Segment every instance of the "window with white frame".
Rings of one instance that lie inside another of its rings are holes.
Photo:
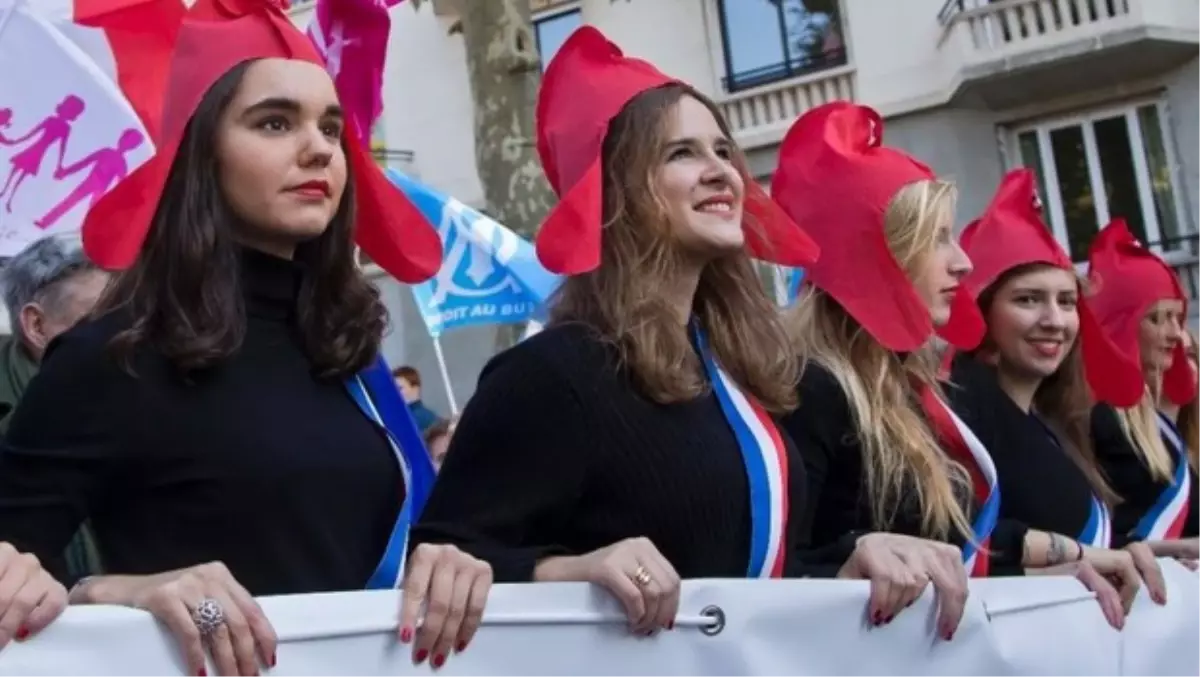
[[[581,9],[576,8],[565,11],[555,12],[535,16],[533,20],[534,33],[543,71],[561,46],[572,33],[583,24]]]
[[[1187,223],[1179,188],[1174,146],[1163,101],[1149,100],[1045,121],[1013,130],[1015,146],[1010,149],[1010,164],[1027,166],[1037,174],[1040,193],[1049,225],[1076,262],[1084,261],[1095,234],[1113,218],[1124,218],[1137,239],[1163,254],[1191,248],[1193,226]]]

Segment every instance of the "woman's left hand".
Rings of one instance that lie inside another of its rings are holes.
[[[1101,575],[1111,582],[1120,594],[1122,605],[1126,614],[1130,611],[1141,584],[1142,577],[1130,552],[1123,550],[1114,550],[1082,546],[1082,559],[1091,565]]]
[[[408,569],[404,582],[400,624],[400,640],[403,644],[415,641],[413,648],[413,662],[419,664],[432,654],[431,664],[434,669],[441,668],[452,650],[462,652],[478,630],[493,580],[491,565],[463,552],[454,546],[422,543],[409,556]],[[419,621],[422,605],[426,608],[424,618]]]
[[[68,596],[67,590],[43,568],[37,558],[31,554],[19,552],[7,542],[1,542],[0,547],[0,649],[13,639],[23,640],[43,629],[59,616],[67,606]]]
[[[1152,600],[1160,605],[1165,605],[1167,598],[1166,583],[1159,564],[1153,551],[1148,545],[1142,542],[1132,542],[1123,549],[1130,554],[1134,564]]]

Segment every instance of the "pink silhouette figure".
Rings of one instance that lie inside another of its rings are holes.
[[[67,95],[58,105],[54,114],[44,119],[26,134],[10,141],[10,145],[21,143],[33,137],[37,134],[42,134],[33,143],[10,159],[12,168],[3,188],[0,188],[0,197],[9,194],[5,207],[6,211],[11,213],[13,200],[25,178],[37,175],[45,156],[56,142],[59,146],[58,166],[61,167],[71,129],[71,123],[78,118],[85,108],[84,100],[75,95]]]
[[[0,130],[5,129],[11,126],[12,110],[8,108],[0,108]],[[15,141],[9,139],[0,132],[0,143],[11,145],[15,144]]]
[[[91,198],[88,205],[89,210],[111,186],[125,178],[128,173],[128,165],[125,156],[140,146],[144,140],[143,134],[136,129],[130,128],[122,133],[115,147],[105,148],[93,152],[74,164],[56,170],[54,178],[59,180],[77,173],[91,165],[91,171],[68,195],[35,223],[39,228],[47,229],[85,198]]]

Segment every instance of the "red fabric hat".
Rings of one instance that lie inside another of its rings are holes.
[[[593,27],[583,25],[566,40],[546,70],[536,104],[537,147],[547,178],[560,199],[549,213],[538,234],[535,245],[542,265],[559,274],[574,275],[594,270],[600,263],[602,215],[601,148],[611,120],[635,97],[648,90],[679,81],[664,74],[646,61],[625,57],[619,48]],[[754,225],[743,224],[749,253],[758,259],[795,267],[808,266],[820,252],[806,234],[776,205],[755,181],[746,181],[744,210]]]
[[[283,0],[198,0],[183,23],[171,61],[163,107],[162,128],[155,156],[102,197],[88,212],[82,232],[86,253],[97,265],[110,269],[121,269],[132,265],[141,250],[187,126],[203,97],[216,81],[240,63],[261,58],[295,59],[325,66],[306,37],[293,26],[285,14],[286,4]],[[438,233],[400,191],[389,182],[353,133],[343,134],[349,168],[356,180],[356,242],[373,261],[401,281],[414,284],[434,275],[441,264],[442,246]]]
[[[804,224],[823,252],[819,260],[806,270],[806,279],[832,296],[870,335],[891,351],[910,352],[924,345],[934,332],[930,312],[890,250],[884,234],[884,216],[892,199],[905,185],[936,178],[929,168],[902,152],[881,145],[883,124],[877,111],[840,100],[809,110],[792,125],[781,146],[779,165],[772,182],[772,195],[795,221]],[[950,321],[939,333],[950,342],[961,347],[974,347],[984,334],[984,323],[965,287],[954,298]]]
[[[1176,299],[1183,302],[1186,315],[1187,298],[1174,271],[1160,258],[1142,246],[1132,235],[1123,219],[1115,219],[1095,237],[1089,252],[1089,276],[1092,287],[1091,305],[1102,327],[1121,352],[1136,365],[1141,376],[1139,332],[1142,319],[1153,304],[1164,299]],[[1182,406],[1193,402],[1197,393],[1197,381],[1188,363],[1184,345],[1181,340],[1176,346],[1172,365],[1163,376],[1163,393],[1169,400]]]
[[[1004,177],[995,196],[982,215],[962,232],[960,241],[975,268],[964,280],[964,285],[976,299],[1008,271],[1019,266],[1034,263],[1042,263],[1060,268],[1074,274],[1075,269],[1069,257],[1052,235],[1041,217],[1041,205],[1034,186],[1034,173],[1027,169],[1016,169]],[[1140,401],[1145,389],[1139,365],[1125,356],[1107,337],[1085,297],[1081,294],[1078,305],[1081,350],[1089,385],[1098,399],[1118,407],[1129,407]]]

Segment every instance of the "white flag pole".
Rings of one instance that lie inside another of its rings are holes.
[[[447,365],[440,341],[440,337],[434,336],[433,343],[435,354],[446,391],[452,415],[457,416],[459,412],[453,391]]]

